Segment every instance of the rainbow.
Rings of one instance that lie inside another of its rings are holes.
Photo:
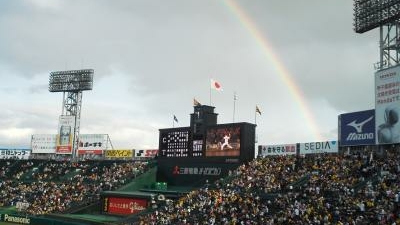
[[[265,55],[266,59],[271,62],[278,74],[288,89],[295,101],[298,105],[312,132],[316,141],[326,140],[319,131],[317,124],[309,106],[300,88],[296,84],[288,71],[275,53],[271,45],[266,37],[259,30],[256,25],[240,6],[233,0],[223,0],[224,4],[226,5],[239,21],[243,26],[251,35],[255,40],[262,50]]]

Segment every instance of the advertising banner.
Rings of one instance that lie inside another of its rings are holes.
[[[19,215],[13,214],[0,214],[0,221],[9,222],[7,223],[24,224],[31,224],[31,218],[26,216]]]
[[[29,149],[16,149],[4,148],[0,148],[0,159],[29,159],[29,158],[31,154],[31,150]]]
[[[128,215],[137,213],[147,209],[148,200],[146,199],[131,198],[113,197],[109,197],[104,199],[107,211],[109,214],[124,215]]]
[[[346,146],[369,145],[375,145],[375,110],[365,110],[367,111],[362,111],[350,113],[342,114],[339,116],[340,120],[339,128],[339,141],[341,146]]]
[[[72,149],[74,133],[75,117],[76,116],[71,116],[61,115],[59,119],[58,136],[57,134],[56,153],[59,154],[72,154]]]
[[[323,142],[314,142],[304,143],[300,143],[300,154],[309,154],[328,153],[338,153],[338,142],[336,141],[327,141]]]
[[[157,181],[162,182],[166,182],[170,185],[174,185],[178,186],[182,185],[184,186],[189,184],[194,187],[199,187],[207,183],[207,182],[211,183],[221,178],[228,176],[229,171],[234,171],[241,163],[224,163],[217,160],[213,161],[211,157],[204,158],[194,157],[192,158],[187,158],[180,160],[162,160],[158,162]]]
[[[259,145],[258,150],[259,148],[259,156],[264,156],[283,155],[295,155],[296,153],[296,144],[284,144],[280,145]]]
[[[136,150],[135,153],[136,151],[135,157],[139,157],[152,158],[156,157],[158,153],[158,149],[149,149],[145,150]]]
[[[206,157],[213,156],[221,156],[225,157],[230,156],[240,156],[240,128],[239,126],[231,125],[232,126],[212,128],[207,130],[206,143]]]
[[[34,134],[33,136],[32,134],[31,143],[32,153],[34,154],[39,153],[43,153],[52,154],[56,152],[56,148],[57,136],[56,134]]]
[[[375,123],[376,131],[376,144],[383,144],[400,143],[400,123],[399,119],[400,113],[400,66],[397,66],[376,72],[375,77],[375,105],[376,125]]]
[[[99,155],[103,154],[103,151],[107,149],[108,134],[80,134],[79,137],[78,154],[94,154]]]
[[[106,150],[105,153],[106,158],[132,158],[134,155],[134,150],[130,149],[132,150]]]

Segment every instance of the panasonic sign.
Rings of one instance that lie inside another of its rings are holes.
[[[373,145],[375,142],[375,110],[365,110],[367,111],[362,111],[344,114],[339,115],[339,137],[340,145],[343,146],[368,145]]]

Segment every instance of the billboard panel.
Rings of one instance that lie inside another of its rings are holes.
[[[400,66],[397,66],[376,72],[375,77],[375,100],[376,130],[376,144],[383,144],[400,143],[400,124],[399,120],[400,112]]]
[[[136,151],[135,157],[139,157],[152,158],[156,157],[158,153],[158,149],[148,149],[144,150],[136,150],[135,153]]]
[[[57,139],[56,152],[58,154],[72,154],[72,149],[74,133],[75,118],[76,117],[72,116],[61,115],[59,119],[59,123]]]
[[[29,158],[31,154],[31,150],[29,149],[23,149],[5,148],[0,148],[0,159],[29,159]]]
[[[202,186],[208,182],[212,183],[212,182],[222,178],[228,176],[229,172],[235,170],[240,164],[238,160],[236,163],[222,162],[221,158],[215,157],[209,157],[205,158],[197,157],[193,157],[189,158],[177,158],[172,160],[168,158],[159,159],[158,163],[157,176],[157,182],[166,182],[170,185],[182,186],[186,186],[189,184],[194,187],[198,187]]]
[[[300,143],[300,154],[309,154],[328,153],[338,153],[338,142],[336,141],[326,141],[322,142],[314,142],[304,143]]]
[[[129,149],[131,150],[106,150],[105,153],[105,157],[108,158],[132,158],[134,155],[135,150]]]
[[[146,199],[133,198],[113,197],[104,198],[105,212],[108,212],[109,214],[124,215],[128,215],[137,213],[147,209],[148,200]]]
[[[240,156],[240,146],[241,140],[240,126],[233,124],[229,126],[220,126],[213,128],[207,129],[206,140],[206,156],[208,157],[213,156],[211,157],[218,156],[226,157],[235,156]]]
[[[296,153],[296,144],[283,144],[279,145],[259,145],[258,150],[259,148],[259,156],[263,156],[282,155],[295,155]]]
[[[55,134],[33,134],[31,140],[31,145],[32,153],[34,154],[39,153],[43,153],[52,154],[56,152],[56,147],[57,135]]]
[[[343,146],[368,145],[375,145],[375,110],[365,110],[367,111],[362,111],[344,114],[340,114],[339,135],[340,145]]]
[[[160,149],[159,154],[160,157],[188,157],[189,149],[189,144],[190,128],[172,128],[174,129],[160,130],[160,141],[159,145]]]
[[[107,142],[108,138],[107,134],[80,134],[79,137],[78,154],[98,154],[102,155],[103,151],[107,149]]]

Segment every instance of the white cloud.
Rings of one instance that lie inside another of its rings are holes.
[[[179,118],[179,126],[188,126],[193,97],[205,104],[209,104],[209,78],[214,77],[222,83],[224,91],[220,93],[212,93],[212,101],[219,116],[218,123],[230,123],[233,119],[233,91],[238,92],[235,121],[254,122],[254,108],[257,103],[262,109],[263,115],[256,120],[259,144],[287,143],[313,141],[316,135],[293,94],[277,72],[274,64],[265,57],[265,53],[255,38],[226,6],[211,0],[198,1],[192,0],[150,1],[123,0],[119,1],[91,0],[85,1],[36,0],[32,1],[9,1],[0,12],[0,79],[0,92],[2,96],[0,118],[0,133],[20,131],[19,140],[29,131],[36,133],[55,133],[61,108],[62,93],[49,93],[47,89],[49,72],[57,70],[91,68],[95,70],[94,89],[83,94],[81,133],[109,133],[116,147],[129,148],[158,147],[158,129],[171,127],[173,114]],[[378,39],[376,31],[357,36],[352,30],[352,1],[325,2],[310,0],[303,2],[281,1],[238,1],[239,4],[256,26],[262,38],[271,45],[285,68],[290,72],[293,81],[304,94],[304,98],[314,116],[319,133],[329,138],[334,138],[338,113],[369,109],[373,107],[373,70],[372,63],[378,59]],[[0,144],[16,141],[9,136],[3,135]],[[31,138],[28,134],[25,139],[28,144]]]

